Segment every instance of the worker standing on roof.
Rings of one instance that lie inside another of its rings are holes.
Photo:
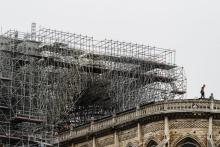
[[[201,88],[200,94],[201,92],[201,98],[205,98],[205,94],[204,90],[206,85],[204,84]]]

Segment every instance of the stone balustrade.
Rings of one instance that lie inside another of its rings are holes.
[[[62,133],[57,136],[59,142],[63,142],[71,139],[86,135],[89,133],[98,132],[98,131],[106,129],[122,124],[135,120],[146,117],[161,114],[166,114],[175,112],[203,112],[216,113],[220,113],[220,101],[218,100],[202,99],[184,99],[180,100],[175,100],[161,101],[143,105],[138,107],[136,108],[138,109],[133,109],[123,112],[117,114],[109,117],[98,120],[92,121],[91,124],[87,124],[79,127],[73,128],[70,130]]]

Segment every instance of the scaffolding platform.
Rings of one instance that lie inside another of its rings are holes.
[[[35,115],[22,114],[22,111],[21,113],[17,113],[12,117],[11,118],[11,122],[19,123],[22,122],[28,122],[37,123],[41,123],[46,122],[46,118],[45,116]]]
[[[5,110],[11,109],[7,106],[3,105],[0,104],[0,109],[7,109]]]
[[[6,98],[1,98],[0,96],[0,109],[6,109],[6,110],[10,109],[9,106],[10,103],[7,101],[6,102]]]
[[[11,120],[11,122],[17,122],[15,123],[25,122],[23,121],[28,122],[37,123],[41,123],[45,122],[45,119],[40,119],[36,117],[31,116],[33,117],[27,116],[22,115],[20,116],[12,117]]]
[[[0,138],[6,139],[10,139],[9,138],[13,140],[19,140],[23,139],[19,136],[5,135],[0,134]]]
[[[0,80],[5,81],[11,81],[12,79],[8,77],[4,77],[0,76]]]
[[[172,93],[182,95],[186,93],[186,91],[177,90],[173,90],[173,91],[170,92]]]
[[[122,63],[131,64],[135,64],[139,65],[144,68],[145,67],[151,67],[148,69],[152,69],[151,70],[155,68],[163,69],[168,70],[172,69],[176,67],[176,65],[162,63],[158,61],[154,61],[147,58],[145,59],[143,59],[135,57],[118,56],[103,55],[99,54],[90,54],[88,55],[82,56],[88,58],[89,60],[89,58],[95,61],[99,60],[115,62]]]

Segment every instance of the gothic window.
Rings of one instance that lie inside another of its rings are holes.
[[[134,147],[134,145],[130,142],[129,142],[126,147]]]
[[[178,143],[176,147],[201,147],[197,141],[189,137],[188,137],[186,138],[185,138]]]
[[[158,144],[153,140],[151,140],[147,145],[146,147],[156,147]]]

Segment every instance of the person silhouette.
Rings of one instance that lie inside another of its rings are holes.
[[[206,85],[204,84],[201,88],[200,94],[201,92],[201,98],[205,98],[205,91],[204,90]]]

